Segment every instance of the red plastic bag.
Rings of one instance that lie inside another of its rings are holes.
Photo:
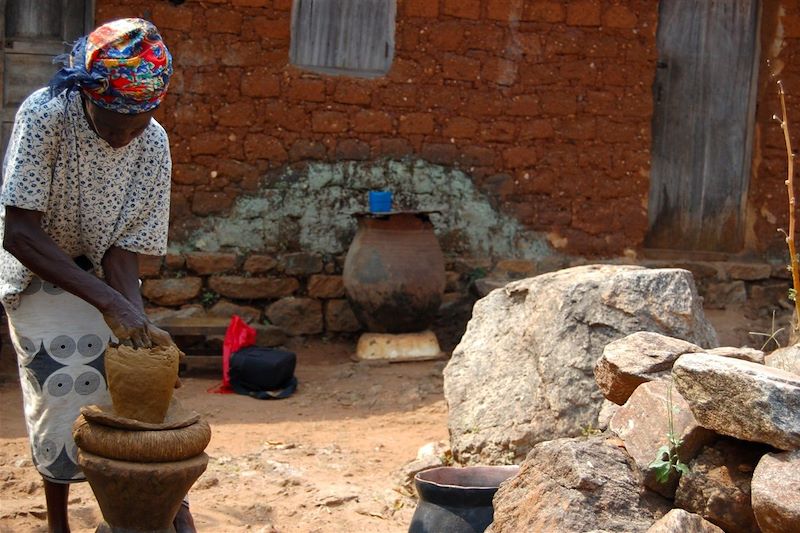
[[[230,386],[230,378],[229,374],[230,364],[230,359],[232,354],[243,348],[255,344],[256,336],[256,330],[247,325],[238,315],[233,315],[225,334],[223,346],[223,379],[221,384],[216,387],[208,390],[209,392],[222,393],[232,393],[234,392]]]

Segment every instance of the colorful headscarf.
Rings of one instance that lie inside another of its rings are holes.
[[[80,88],[91,101],[102,108],[121,113],[134,114],[149,111],[157,107],[165,96],[172,71],[172,59],[156,27],[145,19],[127,18],[113,21],[100,26],[87,36],[80,38],[73,46],[71,53],[59,56],[53,61],[65,64],[49,83],[53,96],[64,90]]]

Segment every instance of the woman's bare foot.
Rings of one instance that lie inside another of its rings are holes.
[[[183,501],[173,522],[176,533],[196,533],[197,531],[188,505]]]

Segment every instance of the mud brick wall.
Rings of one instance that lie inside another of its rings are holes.
[[[395,62],[388,76],[371,80],[324,76],[298,70],[288,64],[291,0],[189,0],[177,7],[165,0],[140,1],[97,0],[97,22],[123,16],[143,16],[156,22],[175,56],[176,68],[172,89],[159,115],[170,135],[174,161],[173,240],[187,239],[202,216],[226,213],[239,195],[257,192],[262,177],[302,162],[414,157],[438,164],[463,168],[498,206],[530,228],[548,235],[554,248],[584,255],[612,254],[641,242],[645,231],[650,139],[651,91],[655,57],[656,2],[646,1],[398,0]]]
[[[761,60],[754,137],[755,141],[750,189],[748,193],[748,222],[751,224],[746,235],[747,247],[753,250],[768,250],[778,255],[788,256],[783,236],[777,232],[777,228],[788,229],[788,207],[786,187],[783,183],[787,175],[787,157],[783,134],[774,117],[781,114],[775,81],[779,78],[784,84],[794,153],[800,148],[800,3],[793,1],[765,0],[762,4]]]
[[[387,76],[371,80],[316,75],[288,65],[292,0],[188,0],[177,7],[167,0],[97,0],[97,22],[128,15],[152,19],[161,29],[177,60],[172,90],[158,116],[170,133],[174,162],[172,243],[188,243],[197,227],[210,215],[227,216],[238,197],[258,194],[260,185],[291,167],[314,161],[373,160],[384,158],[415,158],[464,170],[499,209],[545,237],[556,252],[589,257],[614,256],[641,247],[647,227],[653,81],[655,68],[658,1],[646,0],[397,0],[395,63]],[[779,108],[766,63],[768,57],[787,87],[790,114],[800,118],[800,8],[794,0],[764,0],[759,92],[751,186],[749,190],[747,248],[752,251],[779,250],[783,244],[775,229],[786,226],[787,210],[782,183],[787,165],[780,130],[771,117]]]

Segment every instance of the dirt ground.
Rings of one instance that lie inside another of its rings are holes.
[[[431,442],[447,441],[446,410],[442,387],[444,361],[389,364],[356,363],[351,360],[355,342],[294,339],[288,347],[298,354],[297,374],[301,387],[291,398],[275,401],[261,401],[238,395],[211,394],[206,391],[220,381],[218,367],[190,368],[183,378],[184,386],[176,392],[183,404],[199,412],[212,426],[213,437],[206,451],[210,457],[209,467],[190,492],[191,507],[200,532],[327,532],[360,531],[372,533],[406,532],[417,502],[401,490],[401,468],[414,459],[420,447]],[[22,403],[13,356],[6,351],[0,356],[0,532],[46,532],[46,516],[41,481],[31,463],[22,412]],[[706,311],[706,316],[717,329],[722,345],[759,347],[764,338],[754,337],[748,331],[771,331],[767,314],[746,316],[742,311]],[[73,484],[70,495],[70,520],[74,532],[91,533],[102,518],[88,483]],[[450,351],[460,338],[461,331],[437,331],[443,348]]]
[[[401,467],[415,458],[419,447],[430,442],[447,440],[446,409],[442,389],[443,361],[388,364],[355,363],[350,359],[355,344],[345,341],[297,341],[289,347],[298,354],[297,374],[301,388],[290,398],[277,401],[263,401],[233,394],[223,395],[206,392],[220,380],[213,368],[188,369],[177,395],[183,404],[199,412],[211,424],[213,437],[206,451],[210,457],[209,467],[190,492],[191,508],[200,532],[340,532],[345,531],[388,532],[407,531],[416,502],[400,491],[397,476]],[[6,371],[0,387],[0,532],[46,532],[44,496],[40,478],[31,464],[23,417],[19,383]],[[73,532],[93,532],[102,517],[88,483],[71,486],[69,512]]]

